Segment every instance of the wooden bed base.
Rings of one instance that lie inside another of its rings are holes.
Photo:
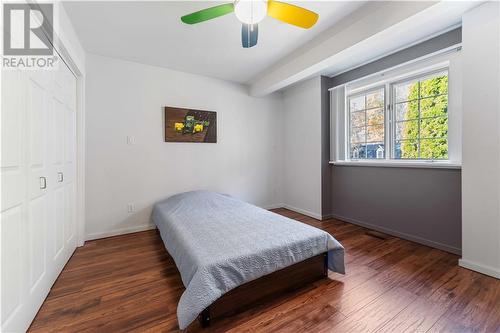
[[[244,284],[232,290],[224,295],[208,307],[200,314],[199,319],[202,327],[208,327],[214,319],[226,316],[243,311],[254,305],[260,301],[265,301],[265,299],[303,286],[320,279],[327,277],[328,273],[327,264],[327,254],[324,253],[298,263]]]

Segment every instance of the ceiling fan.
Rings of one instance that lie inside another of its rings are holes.
[[[286,23],[307,29],[311,28],[318,20],[319,15],[311,11],[301,7],[279,1],[269,0],[237,0],[232,3],[224,4],[204,9],[181,17],[181,21],[187,24],[195,24],[212,19],[234,12],[238,20],[242,22],[242,47],[247,48],[256,46],[258,37],[258,23],[264,19],[266,15]]]

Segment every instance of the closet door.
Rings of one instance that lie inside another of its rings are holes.
[[[2,207],[1,215],[2,241],[2,283],[1,287],[2,309],[2,331],[21,332],[26,330],[43,302],[60,272],[76,247],[75,206],[76,195],[74,179],[76,172],[75,154],[76,138],[75,127],[76,79],[62,62],[58,71],[40,71],[2,72]]]

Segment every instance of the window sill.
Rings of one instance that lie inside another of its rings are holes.
[[[451,162],[411,161],[368,161],[350,160],[348,161],[330,161],[329,163],[333,165],[346,166],[355,166],[378,167],[408,168],[426,168],[449,169],[461,169],[461,164]]]

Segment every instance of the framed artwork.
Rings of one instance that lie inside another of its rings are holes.
[[[186,142],[217,143],[217,125],[216,112],[182,108],[170,107],[165,107],[165,142]]]

